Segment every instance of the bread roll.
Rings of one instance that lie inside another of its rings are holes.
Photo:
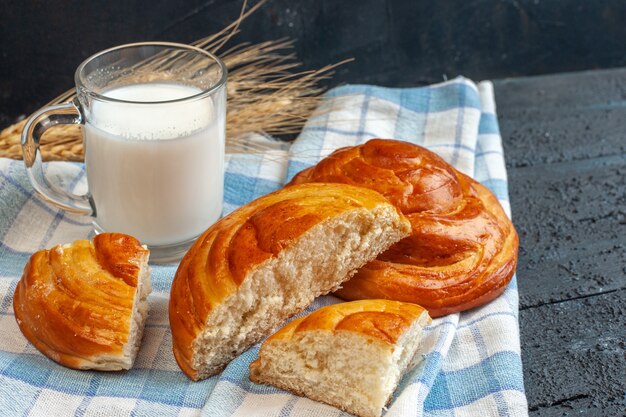
[[[94,241],[82,240],[34,253],[24,268],[24,272],[15,290],[13,303],[16,319],[23,334],[39,351],[56,362],[69,368],[113,371],[131,368],[140,344],[148,308],[147,297],[150,291],[149,251],[131,236],[115,233],[105,233],[95,236]]]
[[[250,380],[259,383],[266,383],[302,396],[326,403],[361,417],[379,417],[418,348],[422,334],[422,330],[430,321],[427,311],[418,305],[385,300],[364,300],[332,305],[315,311],[307,316],[294,320],[266,340],[261,347],[258,358],[250,366]]]
[[[419,146],[402,141],[373,139],[362,145],[339,149],[313,167],[305,170],[295,176],[290,184],[333,182],[363,186],[380,192],[405,214],[412,224],[412,235],[398,243],[363,268],[335,294],[347,300],[371,298],[383,298],[415,303],[425,307],[433,318],[473,308],[489,302],[502,293],[514,274],[517,261],[518,241],[517,233],[496,198],[486,187],[457,171],[435,154]]]
[[[251,202],[218,221],[199,238],[180,263],[172,285],[169,310],[175,357],[182,370],[192,379],[199,380],[219,372],[234,358],[265,336],[288,318],[305,308],[318,296],[336,289],[360,267],[410,232],[410,225],[400,212],[381,195],[368,189],[340,184],[306,184],[278,191]]]

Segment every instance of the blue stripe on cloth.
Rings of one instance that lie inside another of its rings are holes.
[[[279,417],[289,417],[298,399],[296,396],[291,396],[287,402],[283,407],[280,412]]]
[[[497,179],[490,179],[482,182],[482,184],[486,187],[490,189],[499,200],[508,201],[508,189],[507,182],[503,180]]]
[[[367,117],[367,113],[369,106],[370,96],[372,91],[372,87],[365,87],[363,102],[360,110],[359,121],[359,125],[357,130],[359,133],[357,141],[357,144],[363,143],[366,138],[362,132],[364,132]]]
[[[138,398],[145,400],[178,406],[182,405],[186,395],[187,388],[189,381],[178,372],[152,370],[147,373],[146,378],[143,384],[142,390]],[[189,404],[195,407],[202,405],[202,402],[195,404]],[[163,387],[169,387],[165,391]]]
[[[23,187],[12,178],[9,174],[5,174],[0,171],[0,180],[3,180],[0,189],[0,219],[4,220],[8,224],[4,227],[0,228],[0,254],[1,254],[4,238],[9,229],[10,224],[8,222],[16,218],[19,214],[23,207],[32,195],[32,194],[25,190],[22,193]],[[12,189],[21,192],[13,192]]]
[[[5,354],[5,352],[3,352],[3,353],[0,357],[0,378],[1,378],[3,374],[5,369],[10,365],[13,360],[15,356],[15,354]],[[0,394],[2,391],[0,388]],[[0,387],[1,388],[1,384]]]
[[[7,286],[7,290],[6,294],[4,294],[2,298],[2,302],[0,306],[0,312],[4,315],[8,315],[12,314],[12,308],[13,294],[17,285],[18,278],[4,278],[4,282],[10,281],[9,285]]]
[[[518,317],[512,312],[508,311],[499,311],[492,313],[484,314],[477,318],[469,321],[464,321],[464,323],[458,326],[457,329],[468,328],[466,327],[471,327],[487,319],[496,318],[504,316],[509,316],[514,318]]]
[[[394,138],[401,140],[409,141],[418,144],[424,144],[424,136],[431,94],[431,89],[426,89],[423,94],[416,96],[404,90],[401,91],[400,96],[399,109],[394,130]],[[417,112],[408,110],[412,108],[420,108],[425,109],[421,112]]]
[[[18,257],[18,260],[22,258],[27,259],[32,255],[32,251],[20,251],[13,248],[2,242],[0,242],[0,255],[9,257],[11,256]]]
[[[305,128],[308,131],[313,131],[323,133],[334,133],[342,135],[361,137],[375,137],[377,134],[363,130],[356,130],[352,131],[326,126],[309,126]]]
[[[144,400],[140,400],[136,402],[135,407],[131,412],[131,417],[162,417],[180,415],[180,410],[179,406],[168,405],[157,403],[149,402]]]
[[[401,105],[407,110],[415,112],[427,112],[431,113],[447,111],[461,107],[481,109],[480,99],[474,86],[459,77],[452,82],[431,87],[399,88],[372,87],[365,85],[349,85],[335,88],[328,93],[328,97],[336,98],[343,96],[366,94],[366,95]],[[405,98],[411,96],[410,100]]]
[[[245,204],[260,196],[274,191],[281,187],[281,183],[262,179],[257,177],[240,174],[235,174],[226,172],[225,177],[224,199],[226,203],[236,206],[240,206]]]
[[[467,94],[463,93],[464,94],[460,94],[459,99],[457,114],[456,127],[454,135],[454,144],[457,148],[461,146],[462,138],[462,134],[464,126],[464,116],[466,109],[465,103],[467,99]],[[458,162],[459,154],[458,152],[455,152],[450,162],[454,166],[456,166]],[[472,152],[474,151],[472,148]]]
[[[446,322],[440,322],[433,325],[428,326],[426,330],[433,330],[445,326],[449,326],[457,329],[461,329],[473,326],[487,319],[508,316],[513,318],[517,318],[516,314],[510,311],[500,311],[496,312],[482,315],[475,319],[467,320],[466,316],[464,319],[463,324],[455,325],[454,323]]]
[[[210,397],[218,381],[218,377],[213,377],[201,382],[201,384],[191,383],[188,384],[186,393],[182,403],[183,406],[189,408],[200,408],[196,405],[204,405],[209,397]]]
[[[480,152],[476,153],[476,158],[480,158],[485,156],[488,155],[496,155],[501,156],[503,155],[502,151],[497,150],[499,151],[492,150],[494,151],[488,151]]]
[[[77,417],[82,417],[85,413],[89,404],[96,394],[101,378],[101,374],[93,374],[90,382],[89,386],[85,392],[84,390],[84,397],[83,399],[77,408],[75,415]]]
[[[439,373],[443,363],[444,357],[439,351],[434,351],[426,356],[424,360],[425,365],[419,377],[419,381],[431,388],[436,381],[437,376]]]
[[[490,395],[496,394],[504,390],[512,390],[524,393],[524,388],[520,378],[510,378],[511,373],[522,372],[521,361],[517,353],[506,351],[501,351],[472,366],[458,371],[448,372],[441,371],[438,375],[424,406],[426,411],[445,409],[452,409],[466,405]],[[462,387],[462,389],[446,389],[446,387]],[[491,369],[491,375],[485,373],[485,369]]]
[[[479,123],[479,127],[478,134],[499,134],[499,129],[497,117],[495,114],[487,113],[482,112]]]
[[[510,289],[517,290],[518,288],[517,280],[516,275],[515,273],[513,276],[513,277],[508,286]]]
[[[153,375],[151,370],[134,370],[131,372],[127,372],[124,379],[116,378],[115,374],[107,373],[102,373],[99,377],[99,381],[95,391],[92,396],[106,396],[117,397],[122,391],[124,397],[133,398],[142,398],[144,386]],[[175,385],[170,388],[168,386],[168,390],[178,391],[181,388]],[[165,402],[170,404],[174,402],[167,401],[164,397]],[[178,382],[183,382],[179,375]]]
[[[51,214],[55,214],[59,212],[59,210],[45,203],[35,196],[35,194],[30,185],[25,183],[27,181],[25,176],[19,182],[15,177],[5,174],[0,171],[0,175],[6,182],[8,184],[12,185],[19,193],[16,195],[20,195],[19,200],[15,201],[16,193],[11,193],[11,190],[4,188],[0,189],[0,200],[10,204],[0,205],[0,216],[7,219],[14,219],[14,217],[10,217],[8,210],[14,211],[16,216],[27,202],[32,202],[40,208]],[[70,218],[64,220],[71,224],[78,225],[87,225],[91,224],[91,221],[85,222],[77,221]],[[0,230],[0,239],[4,238],[4,233],[8,230]],[[8,206],[11,208],[7,210]],[[6,197],[2,197],[6,194]]]
[[[501,391],[502,389],[499,379],[495,376],[495,371],[490,361],[487,357],[488,353],[486,343],[477,325],[469,328],[475,340],[481,358],[482,372],[485,376],[489,386],[490,391],[493,395],[495,400],[499,415],[502,417],[508,417],[508,407]],[[505,352],[499,352],[500,355]]]
[[[153,268],[151,278],[153,291],[164,293],[169,293],[171,286],[172,281],[178,266],[177,264],[173,264],[169,265],[162,265],[158,268]]]
[[[308,163],[294,160],[289,161],[289,167],[286,180],[285,179],[285,183],[287,183],[292,180],[295,175],[301,171],[315,164],[313,164]]]
[[[237,382],[232,383],[232,382],[225,381],[220,383],[215,387],[211,396],[203,408],[202,407],[201,416],[208,417],[229,416],[233,414],[238,407],[242,404],[247,394],[250,392],[240,387]],[[211,397],[215,397],[217,401],[212,401]]]
[[[51,372],[45,384],[46,388],[69,394],[83,393],[92,391],[95,394],[96,385],[94,380],[97,374],[90,372],[81,372],[58,366],[54,366],[53,372]]]
[[[441,369],[445,356],[442,352],[444,351],[446,346],[454,335],[456,328],[458,316],[451,315],[441,319],[440,326],[430,327],[428,331],[432,335],[437,335],[436,343],[432,351],[424,355],[422,361],[418,363],[416,367],[408,372],[401,380],[393,396],[394,402],[408,384],[421,383],[420,389],[426,388],[430,389],[435,381],[438,373]]]
[[[447,148],[460,149],[471,152],[473,154],[475,150],[471,147],[470,146],[459,143],[455,143],[453,144],[430,144],[427,146],[429,150],[433,150],[435,153],[437,148]],[[456,155],[459,152],[455,152]]]
[[[53,366],[59,366],[51,364],[48,359],[38,355],[33,355],[29,356],[10,354],[6,356],[13,358],[8,365],[2,369],[2,374],[10,378],[24,382],[36,387],[45,387]],[[37,369],[39,372],[31,372],[32,369]]]
[[[30,410],[35,402],[35,400],[39,394],[39,390],[35,387],[29,385],[21,381],[12,379],[3,375],[0,375],[0,386],[2,386],[0,398],[0,409],[5,416],[21,416],[26,415],[28,410]]]
[[[84,395],[89,397],[104,396],[127,398],[135,398],[172,405],[180,405],[184,403],[193,408],[200,408],[206,400],[207,388],[212,385],[211,380],[196,382],[194,395],[186,396],[190,383],[189,379],[178,370],[168,371],[153,369],[133,369],[123,373],[124,378],[120,378],[120,372],[100,373],[89,371],[77,371],[64,368],[39,354],[26,355],[8,354],[1,356],[5,359],[13,358],[3,365],[0,361],[2,375],[13,380],[19,381],[39,389],[44,388],[75,395]],[[201,391],[205,394],[202,396],[196,395]],[[35,368],[39,372],[30,372]]]

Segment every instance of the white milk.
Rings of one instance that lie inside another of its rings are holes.
[[[85,159],[89,189],[95,204],[97,225],[105,231],[126,233],[135,236],[144,244],[155,246],[180,243],[198,236],[220,217],[223,195],[224,116],[225,109],[223,103],[211,101],[224,96],[218,95],[177,103],[145,104],[94,101],[88,114],[85,129]],[[120,87],[102,93],[107,97],[122,100],[148,102],[173,100],[187,97],[201,92],[196,88],[174,84],[152,83]]]

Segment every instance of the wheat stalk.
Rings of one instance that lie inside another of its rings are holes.
[[[235,21],[217,33],[197,41],[192,44],[218,55],[224,62],[229,72],[227,88],[228,106],[226,121],[226,147],[228,152],[264,152],[263,144],[254,146],[244,139],[250,132],[263,132],[275,136],[292,135],[298,133],[321,99],[320,94],[325,90],[318,85],[320,81],[332,75],[332,69],[348,60],[311,71],[291,72],[300,65],[293,52],[293,41],[286,39],[273,40],[254,44],[243,43],[221,52],[230,39],[239,32],[239,25],[266,1],[261,1],[247,10],[245,0],[240,15]],[[83,161],[82,133],[80,125],[57,125],[47,131],[43,137],[40,146],[44,160]],[[0,131],[0,157],[22,159],[21,133],[27,120],[23,120]],[[71,100],[76,92],[72,89],[55,98],[48,104],[55,104]]]

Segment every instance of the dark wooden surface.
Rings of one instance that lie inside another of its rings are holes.
[[[513,218],[520,235],[520,256],[517,270],[520,294],[520,323],[525,383],[531,416],[626,416],[626,158],[626,69],[496,80],[496,102],[507,162]]]
[[[626,302],[626,68],[607,71],[495,80],[496,98],[509,175],[512,210],[521,239],[518,273],[521,309],[520,320],[525,381],[531,416],[626,416],[625,306]],[[306,68],[313,68],[354,56],[355,62],[341,67],[327,85],[332,86],[346,82],[398,86],[426,84],[461,74],[479,80],[626,65],[626,2],[570,0],[554,2],[534,0],[299,0],[272,0],[243,24],[241,36],[233,40],[255,42],[287,36],[297,39],[296,53]],[[237,16],[241,2],[228,0],[112,0],[106,3],[75,0],[63,1],[7,0],[0,3],[0,126],[29,113],[72,85],[73,69],[86,57],[106,47],[134,41],[161,40],[189,42],[219,30]]]

